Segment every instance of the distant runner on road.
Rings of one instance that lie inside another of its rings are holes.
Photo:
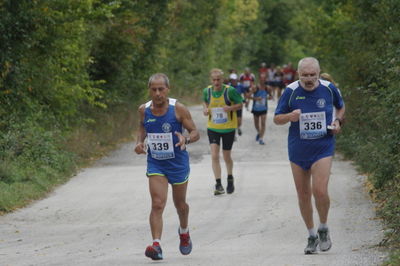
[[[233,73],[229,75],[229,81],[230,79],[229,85],[235,88],[238,93],[243,97],[243,102],[245,102],[248,97],[248,90],[245,89],[242,84],[238,82],[238,78],[237,74]],[[238,135],[241,136],[242,134],[241,126],[242,124],[242,109],[239,109],[236,111],[237,115],[237,119],[238,123],[237,128]]]
[[[145,255],[153,260],[162,260],[163,256],[161,246],[161,239],[163,224],[162,215],[167,201],[168,191],[168,182],[172,187],[173,201],[179,217],[180,226],[178,230],[180,241],[179,251],[184,255],[189,255],[192,249],[192,244],[189,233],[188,224],[189,205],[186,202],[186,195],[190,168],[189,167],[189,156],[185,146],[199,139],[199,134],[193,121],[190,113],[184,105],[176,101],[176,99],[168,98],[169,88],[169,78],[164,74],[158,73],[151,76],[148,83],[149,93],[151,97],[151,101],[141,105],[138,110],[140,119],[136,145],[134,150],[138,154],[147,154],[147,173],[152,203],[150,218],[150,224],[153,240],[153,244],[146,248]],[[183,136],[183,127],[190,133],[188,137]],[[147,148],[144,142],[147,138]]]
[[[260,78],[260,82],[252,90],[252,96],[249,98],[253,100],[252,112],[254,123],[257,134],[255,140],[261,145],[265,145],[264,138],[265,131],[266,127],[266,120],[268,108],[268,94],[267,85],[265,84],[265,80],[261,79]]]
[[[216,182],[214,195],[220,195],[226,193],[221,182],[221,168],[219,156],[220,156],[220,143],[222,138],[222,151],[228,175],[227,180],[227,193],[230,194],[234,192],[233,163],[231,152],[235,136],[235,132],[237,127],[237,115],[236,111],[242,108],[243,99],[234,87],[224,84],[223,83],[223,71],[219,69],[211,69],[210,74],[212,85],[211,85],[203,89],[203,114],[208,117],[207,130],[211,151],[212,161],[212,168]]]
[[[249,93],[251,88],[254,84],[256,79],[255,80],[255,76],[251,71],[249,67],[244,68],[244,72],[240,74],[239,79],[240,82],[245,89],[246,92]],[[245,100],[245,106],[248,111],[249,101],[246,97]]]
[[[335,146],[335,140],[334,135],[340,133],[345,111],[344,103],[340,92],[331,82],[319,79],[320,67],[317,58],[307,57],[299,61],[298,68],[299,80],[288,85],[278,103],[275,113],[274,122],[279,125],[290,123],[288,142],[288,153],[298,197],[300,211],[309,233],[308,243],[304,251],[306,255],[316,253],[318,244],[321,251],[328,251],[332,244],[330,238],[327,222],[330,203],[328,192],[328,185]],[[317,211],[319,215],[320,223],[317,234],[314,229],[312,199],[313,194]]]

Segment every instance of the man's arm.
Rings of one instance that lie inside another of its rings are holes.
[[[189,111],[184,105],[178,102],[177,102],[175,107],[177,119],[181,122],[184,128],[189,132],[189,136],[187,137],[183,136],[180,132],[175,132],[175,133],[179,138],[180,142],[175,145],[177,146],[181,146],[181,149],[184,149],[187,144],[195,142],[199,140],[200,136],[198,131],[193,120]]]
[[[208,105],[209,105],[208,101],[208,97],[209,97],[207,88],[206,88],[204,89],[203,90],[203,114],[206,116],[208,116],[210,112],[209,111]]]
[[[223,109],[225,112],[236,111],[242,109],[243,103],[243,99],[239,93],[238,93],[234,87],[230,86],[228,89],[228,95],[231,100],[233,100],[233,104],[229,106],[224,106]]]
[[[138,110],[139,120],[139,127],[137,133],[136,144],[135,149],[134,149],[137,154],[146,154],[146,148],[144,144],[144,141],[146,137],[146,132],[143,124],[144,122],[144,115],[145,105],[141,105]]]
[[[290,122],[297,122],[299,119],[301,112],[301,110],[300,109],[296,109],[289,113],[285,114],[279,114],[274,116],[274,123],[278,125],[282,125],[287,123]]]
[[[208,103],[204,102],[203,103],[203,114],[206,116],[210,115],[209,114],[209,112]]]
[[[332,133],[333,135],[338,134],[341,132],[341,128],[344,121],[345,110],[345,106],[343,104],[343,107],[339,109],[336,109],[335,117],[336,117],[334,121],[332,121],[331,126],[333,126]]]
[[[236,111],[242,109],[243,104],[242,103],[238,103],[230,106],[224,106],[223,109],[225,112]]]

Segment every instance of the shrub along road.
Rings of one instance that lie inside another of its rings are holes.
[[[236,192],[231,195],[214,196],[211,163],[205,126],[206,119],[202,115],[200,106],[191,107],[192,116],[201,133],[201,141],[190,145],[191,163],[191,172],[188,196],[190,208],[190,229],[194,247],[191,255],[181,256],[178,249],[178,220],[170,195],[164,215],[164,230],[162,242],[164,257],[163,265],[378,265],[386,255],[375,247],[383,237],[381,225],[374,217],[373,206],[363,188],[364,177],[358,175],[350,162],[342,161],[338,157],[334,160],[330,184],[331,206],[329,221],[333,246],[330,252],[304,256],[303,251],[306,244],[307,233],[299,213],[296,194],[287,157],[286,144],[287,126],[274,126],[272,119],[275,103],[271,102],[267,121],[266,146],[261,146],[254,140],[256,134],[250,112],[244,111],[243,134],[234,145],[233,156],[235,162]],[[144,256],[144,249],[151,241],[148,219],[150,200],[145,172],[145,156],[134,155],[132,143],[128,143],[90,168],[84,169],[67,183],[57,189],[47,197],[13,213],[0,217],[0,265],[149,265],[152,261]]]

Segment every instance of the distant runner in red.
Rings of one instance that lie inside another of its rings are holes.
[[[250,68],[246,67],[244,71],[245,72],[241,74],[239,78],[240,83],[242,84],[245,89],[246,93],[248,93],[250,92],[250,88],[253,87],[253,86],[255,82],[255,76],[252,72],[251,74]],[[245,99],[245,106],[248,111],[249,100],[247,99]]]

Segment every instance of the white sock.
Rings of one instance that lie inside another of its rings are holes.
[[[156,242],[160,243],[158,244],[161,245],[161,240],[159,239],[153,239],[153,243]]]
[[[188,233],[189,231],[189,229],[187,228],[184,229],[180,227],[179,229],[179,233],[182,234]]]
[[[314,228],[310,228],[312,229],[308,229],[309,235],[315,237],[316,237],[316,232]]]
[[[319,226],[319,230],[322,229],[328,229],[328,227],[326,223],[321,223]]]

